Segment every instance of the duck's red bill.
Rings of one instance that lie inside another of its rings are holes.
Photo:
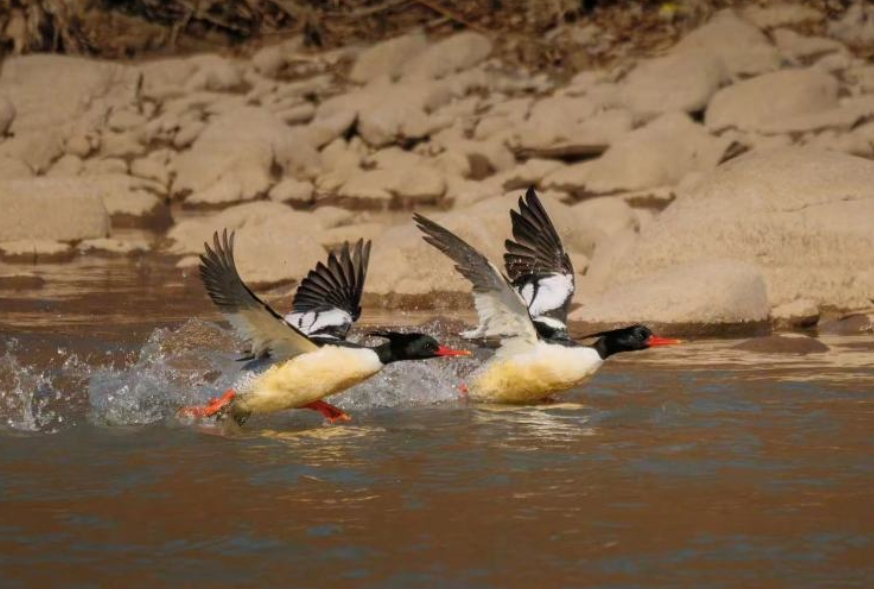
[[[471,351],[467,350],[453,349],[446,346],[439,346],[439,347],[436,353],[437,356],[466,356],[471,355]]]
[[[647,339],[646,343],[648,347],[653,347],[673,345],[684,343],[683,340],[677,339],[667,338],[663,338],[658,336],[652,335]]]

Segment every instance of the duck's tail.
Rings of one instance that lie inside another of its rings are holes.
[[[216,416],[222,417],[226,414],[237,397],[237,393],[233,390],[229,388],[222,396],[211,399],[206,405],[198,406],[190,406],[182,407],[178,413],[181,417],[196,418],[206,418]]]

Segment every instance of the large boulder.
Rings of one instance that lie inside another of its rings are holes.
[[[115,107],[129,104],[135,99],[137,84],[137,72],[134,68],[116,63],[50,54],[33,54],[24,56],[10,57],[3,62],[0,74],[0,95],[6,96],[14,106],[16,113],[10,130],[17,135],[20,131],[50,128],[58,129],[80,120],[86,112],[97,118],[105,116]]]
[[[758,265],[764,272],[771,304],[775,306],[802,298],[809,299],[820,305],[842,308],[859,308],[867,305],[874,290],[874,163],[864,159],[833,152],[822,152],[805,148],[785,148],[748,154],[724,164],[681,192],[680,197],[653,222],[647,225],[619,263],[614,262],[605,288],[619,287],[654,272],[705,259],[733,259]],[[597,253],[592,266],[598,266]]]
[[[649,124],[629,133],[614,144],[600,158],[566,167],[546,176],[541,183],[542,187],[588,195],[613,193],[621,191],[634,191],[677,184],[688,172],[702,172],[714,168],[722,158],[731,143],[730,139],[711,136],[701,125],[693,122],[687,114],[675,112],[663,115]]]
[[[710,98],[717,90],[727,76],[723,60],[707,51],[670,54],[664,57],[643,61],[630,73],[622,85],[621,100],[638,118],[647,119],[670,111],[682,111],[690,113],[704,110]]]
[[[728,260],[708,260],[681,265],[616,286],[572,312],[569,318],[573,325],[585,331],[596,331],[636,323],[644,323],[661,332],[673,333],[714,334],[730,331],[735,333],[760,331],[767,326],[769,307],[765,283],[760,271],[754,265]]]
[[[775,125],[777,121],[824,111],[837,106],[838,82],[833,76],[815,69],[790,69],[758,76],[722,89],[714,95],[707,110],[705,122],[708,128],[722,130],[731,127],[748,131],[759,131]]]
[[[272,172],[275,165],[294,176],[308,176],[319,168],[318,154],[312,146],[300,140],[290,128],[263,109],[244,107],[220,115],[210,122],[188,150],[180,154],[173,162],[177,175],[173,186],[177,193],[190,194],[189,204],[208,205],[226,205],[234,202],[250,200],[267,193],[273,182]]]
[[[235,206],[211,216],[183,221],[174,226],[167,234],[172,241],[171,252],[178,254],[198,254],[202,252],[204,242],[212,243],[213,233],[225,229],[237,231],[235,256],[240,273],[246,283],[255,286],[269,286],[299,280],[325,255],[324,249],[319,245],[318,235],[322,232],[322,225],[313,214],[297,212],[282,204],[266,201]],[[193,256],[180,261],[180,265],[186,267],[197,264],[197,258]]]
[[[109,215],[100,195],[78,179],[56,178],[32,178],[32,179],[0,181],[0,242],[27,240],[73,241],[107,236],[109,228]]]
[[[779,53],[769,42],[767,38],[758,28],[737,16],[734,11],[727,9],[718,13],[707,23],[693,31],[677,43],[672,50],[673,53],[710,53],[723,61],[729,74],[734,77],[754,75],[779,69],[780,65]]]
[[[381,42],[361,52],[351,70],[349,76],[353,82],[364,83],[383,77],[395,78],[399,76],[405,63],[419,54],[427,48],[427,40],[422,32],[418,31],[413,33],[397,37]]]

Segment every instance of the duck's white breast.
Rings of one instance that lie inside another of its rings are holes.
[[[567,390],[584,382],[603,364],[603,360],[594,349],[587,347],[571,347],[543,342],[539,342],[530,351],[506,357],[497,356],[473,375],[468,386],[470,396],[473,400],[512,403],[532,402],[543,398],[550,394]]]
[[[344,390],[376,374],[383,366],[375,352],[366,348],[354,348],[335,346],[323,346],[319,350],[296,357],[286,362],[272,367],[257,377],[246,394],[240,400],[243,409],[257,413],[263,413],[299,407]]]

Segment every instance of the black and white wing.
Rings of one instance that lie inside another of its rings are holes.
[[[523,300],[497,268],[484,256],[467,243],[440,225],[416,213],[414,218],[426,241],[454,261],[456,270],[472,283],[475,304],[481,324],[487,327],[482,337],[501,337],[501,352],[518,351],[533,347],[538,342],[538,334],[529,316],[527,308]]]
[[[326,264],[319,262],[302,281],[296,292],[293,302],[293,312],[285,316],[286,321],[310,337],[328,340],[344,340],[351,326],[361,315],[361,300],[368,266],[371,242],[360,240],[352,247],[348,242],[343,244],[339,251],[330,253]]]
[[[225,229],[220,240],[218,233],[214,233],[213,248],[205,244],[205,253],[200,256],[200,276],[209,296],[225,315],[237,333],[249,343],[252,356],[258,358],[269,355],[278,360],[285,359],[317,350],[318,346],[299,330],[288,323],[249,289],[240,277],[235,264],[233,252],[234,244],[234,232],[229,235]]]
[[[510,210],[514,240],[506,240],[504,257],[506,270],[513,286],[523,299],[539,333],[546,338],[567,338],[567,316],[575,289],[574,272],[571,261],[553,224],[533,188],[529,188],[524,198],[519,198],[519,211]]]

